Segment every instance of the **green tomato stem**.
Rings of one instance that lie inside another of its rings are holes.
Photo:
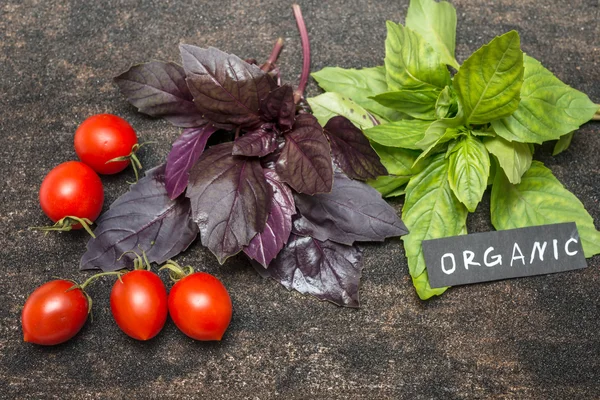
[[[195,272],[192,266],[181,267],[179,264],[172,260],[168,260],[158,271],[165,269],[169,270],[169,274],[170,278],[174,283],[189,275]]]
[[[81,218],[73,216],[67,216],[57,221],[53,226],[35,227],[29,227],[28,230],[35,230],[44,231],[46,235],[51,231],[71,231],[74,225],[81,224],[86,231],[92,238],[96,238],[90,227],[93,223],[92,221],[86,218]]]

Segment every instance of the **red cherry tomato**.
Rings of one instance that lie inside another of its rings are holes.
[[[93,221],[98,217],[102,209],[104,198],[104,193],[102,183],[99,177],[89,166],[77,161],[70,161],[59,165],[50,171],[41,184],[39,195],[40,204],[45,214],[51,219],[56,222],[68,216],[72,216]],[[72,229],[81,229],[81,224],[75,224]]]
[[[116,281],[111,292],[110,299],[111,310],[116,323],[124,333],[137,340],[147,340],[152,338],[160,332],[166,321],[168,311],[167,306],[167,293],[163,282],[155,273],[145,270],[134,270],[123,275],[120,280]]]
[[[65,342],[77,334],[87,320],[89,303],[87,297],[81,289],[68,290],[73,287],[75,283],[65,280],[54,280],[44,284],[36,289],[28,298],[22,311],[22,325],[24,336],[24,341],[42,345],[54,345]]]
[[[186,276],[174,284],[170,292],[168,299],[169,312],[176,326],[184,333],[193,339],[207,341],[221,339],[230,323],[232,314],[232,304],[227,290],[217,278],[207,273],[198,272]]]
[[[137,137],[135,132],[129,123],[125,120],[117,116],[110,114],[99,114],[90,117],[81,124],[76,131],[74,141],[75,150],[80,160],[91,167],[97,172],[101,174],[114,174],[123,170],[129,165],[130,161],[107,162],[118,157],[128,156],[134,150],[133,148],[137,143]]]

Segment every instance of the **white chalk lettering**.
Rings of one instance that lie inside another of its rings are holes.
[[[554,256],[555,260],[558,260],[558,240],[556,239],[554,239],[553,242]]]
[[[541,247],[539,242],[535,242],[533,246],[532,252],[531,255],[530,264],[532,264],[535,258],[536,250],[537,249],[539,256],[540,261],[544,261],[544,255],[547,244],[547,242],[543,242],[543,244]]]
[[[519,243],[515,243],[513,247],[513,251],[510,266],[512,267],[515,260],[521,259],[522,262],[525,267],[526,263],[525,258],[524,256],[518,244]],[[517,250],[520,256],[519,257],[515,257],[515,253],[517,252]]]
[[[475,257],[475,253],[471,251],[467,250],[463,251],[463,257],[465,269],[469,270],[469,265],[477,266],[481,266],[481,264],[473,261]]]
[[[493,261],[491,262],[488,261],[489,254],[493,251],[494,251],[494,247],[490,247],[485,251],[484,256],[484,264],[488,267],[492,267],[496,265],[502,264],[502,256],[500,255],[495,255],[491,257]]]
[[[573,251],[569,251],[569,244],[572,243],[578,243],[577,239],[573,238],[570,238],[565,244],[565,253],[569,256],[573,256],[577,254],[578,252],[578,250]]]
[[[445,253],[441,258],[441,265],[442,271],[446,274],[450,275],[451,274],[455,271],[456,267],[456,263],[455,259],[454,254],[450,253]],[[452,262],[452,268],[447,270],[445,265],[444,260],[447,257],[451,258]]]

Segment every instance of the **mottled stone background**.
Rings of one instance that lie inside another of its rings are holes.
[[[198,343],[182,335],[169,320],[163,332],[149,343],[136,342],[120,332],[110,316],[108,298],[112,280],[101,281],[89,289],[95,301],[93,318],[73,341],[46,349],[21,342],[20,311],[29,292],[53,276],[84,278],[77,268],[88,238],[81,232],[43,236],[25,228],[48,223],[38,205],[38,187],[45,174],[58,163],[76,158],[71,142],[77,125],[89,115],[107,111],[126,117],[144,141],[158,141],[140,153],[147,167],[162,162],[179,131],[164,122],[139,115],[120,95],[110,79],[133,64],[151,59],[178,60],[178,43],[217,47],[244,57],[266,59],[277,36],[286,38],[280,62],[286,81],[296,82],[301,68],[301,45],[289,2],[256,0],[183,1],[85,0],[1,0],[0,5],[0,153],[1,188],[0,217],[0,398],[207,398],[292,399],[467,398],[597,398],[600,388],[600,256],[589,260],[589,269],[555,275],[453,288],[442,297],[425,303],[418,300],[410,282],[403,250],[397,239],[366,247],[360,310],[344,309],[287,291],[277,283],[261,279],[240,256],[220,267],[208,251],[196,244],[178,260],[219,276],[230,290],[235,309],[232,323],[222,343]],[[458,11],[457,56],[459,62],[496,35],[516,28],[521,34],[523,48],[563,80],[600,103],[600,45],[599,4],[597,0],[514,1],[454,1]],[[363,67],[383,64],[386,19],[403,22],[409,0],[363,1],[300,0],[312,41],[314,71],[329,65]],[[538,149],[536,158],[544,161],[567,188],[574,192],[600,225],[600,123],[585,125],[577,134],[569,151],[552,158],[550,144]],[[126,190],[131,173],[105,178],[106,207]],[[469,231],[491,230],[488,193],[476,213],[468,218]],[[311,82],[309,94],[319,93]],[[394,203],[400,213],[401,201]]]

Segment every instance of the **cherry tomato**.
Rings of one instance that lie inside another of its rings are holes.
[[[101,174],[115,174],[125,169],[130,164],[129,160],[113,162],[107,162],[119,157],[125,157],[134,151],[133,147],[137,144],[137,137],[135,132],[129,123],[125,120],[117,116],[110,114],[100,114],[89,117],[81,124],[76,131],[74,141],[75,150],[80,160],[91,167],[97,172]]]
[[[169,294],[168,301],[169,312],[176,326],[184,333],[193,339],[207,341],[221,339],[230,323],[232,314],[232,304],[227,290],[217,278],[207,273],[197,272],[186,276],[175,283]]]
[[[123,275],[120,280],[116,281],[111,292],[110,299],[111,311],[116,322],[122,331],[134,339],[143,340],[151,339],[159,333],[165,324],[168,312],[167,305],[167,293],[163,282],[155,273],[145,270],[134,270]]]
[[[104,193],[102,183],[99,177],[89,166],[77,161],[70,161],[59,165],[50,171],[41,184],[39,195],[40,204],[45,214],[51,219],[56,222],[68,216],[72,216],[93,221],[98,217],[102,209],[104,198]],[[71,227],[77,229],[81,228],[80,223]]]
[[[36,289],[28,298],[22,311],[22,325],[24,336],[24,341],[42,345],[54,345],[65,342],[77,334],[86,322],[88,314],[88,299],[82,290],[77,288],[70,290],[75,284],[66,280],[54,280],[44,284]]]

